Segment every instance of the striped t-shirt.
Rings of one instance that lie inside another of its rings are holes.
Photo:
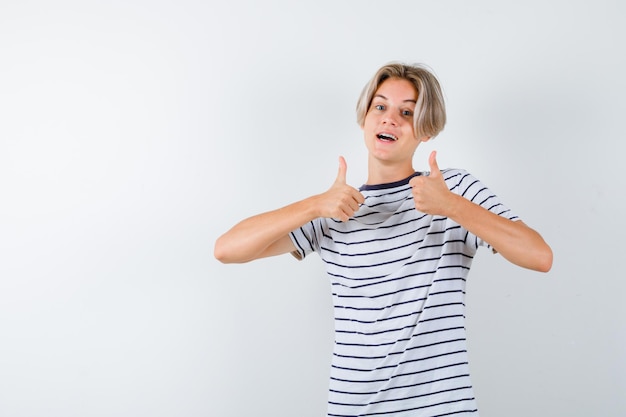
[[[325,218],[319,218],[292,232],[291,237],[297,249],[296,256],[302,258],[312,252],[317,252],[325,263],[332,287],[335,323],[335,340],[329,387],[328,416],[417,416],[478,415],[469,373],[465,326],[465,296],[466,278],[478,246],[490,246],[448,218],[420,213],[414,206],[409,179],[387,184],[362,186],[360,190],[366,200],[348,222]],[[494,194],[466,171],[455,169],[442,170],[448,189],[497,214],[513,220],[517,219],[498,199]]]

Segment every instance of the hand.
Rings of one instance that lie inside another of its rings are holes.
[[[413,197],[416,209],[424,213],[434,215],[446,215],[447,211],[451,208],[453,201],[455,195],[449,190],[445,182],[436,160],[436,151],[433,151],[429,157],[430,174],[427,176],[417,176],[412,178],[409,183],[411,185]]]
[[[364,203],[364,197],[358,190],[346,184],[346,179],[347,165],[345,159],[340,156],[338,174],[335,181],[328,191],[318,196],[318,203],[320,217],[334,218],[343,221],[347,221],[358,209],[360,204]]]

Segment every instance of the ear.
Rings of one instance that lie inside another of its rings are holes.
[[[418,138],[418,139],[420,143],[429,141],[432,138],[429,136],[425,136],[421,138]]]

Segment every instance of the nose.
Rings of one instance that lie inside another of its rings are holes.
[[[383,124],[387,124],[395,126],[398,124],[396,116],[392,113],[394,112],[386,112],[382,120]]]

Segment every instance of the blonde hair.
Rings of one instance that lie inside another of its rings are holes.
[[[358,100],[356,108],[357,121],[360,126],[364,125],[365,117],[369,109],[374,95],[382,83],[389,78],[405,79],[413,84],[418,95],[414,113],[414,131],[417,138],[427,137],[433,138],[443,130],[446,122],[446,113],[443,95],[439,82],[433,74],[425,65],[419,64],[410,65],[399,63],[389,63],[378,70],[374,76],[365,86]]]

